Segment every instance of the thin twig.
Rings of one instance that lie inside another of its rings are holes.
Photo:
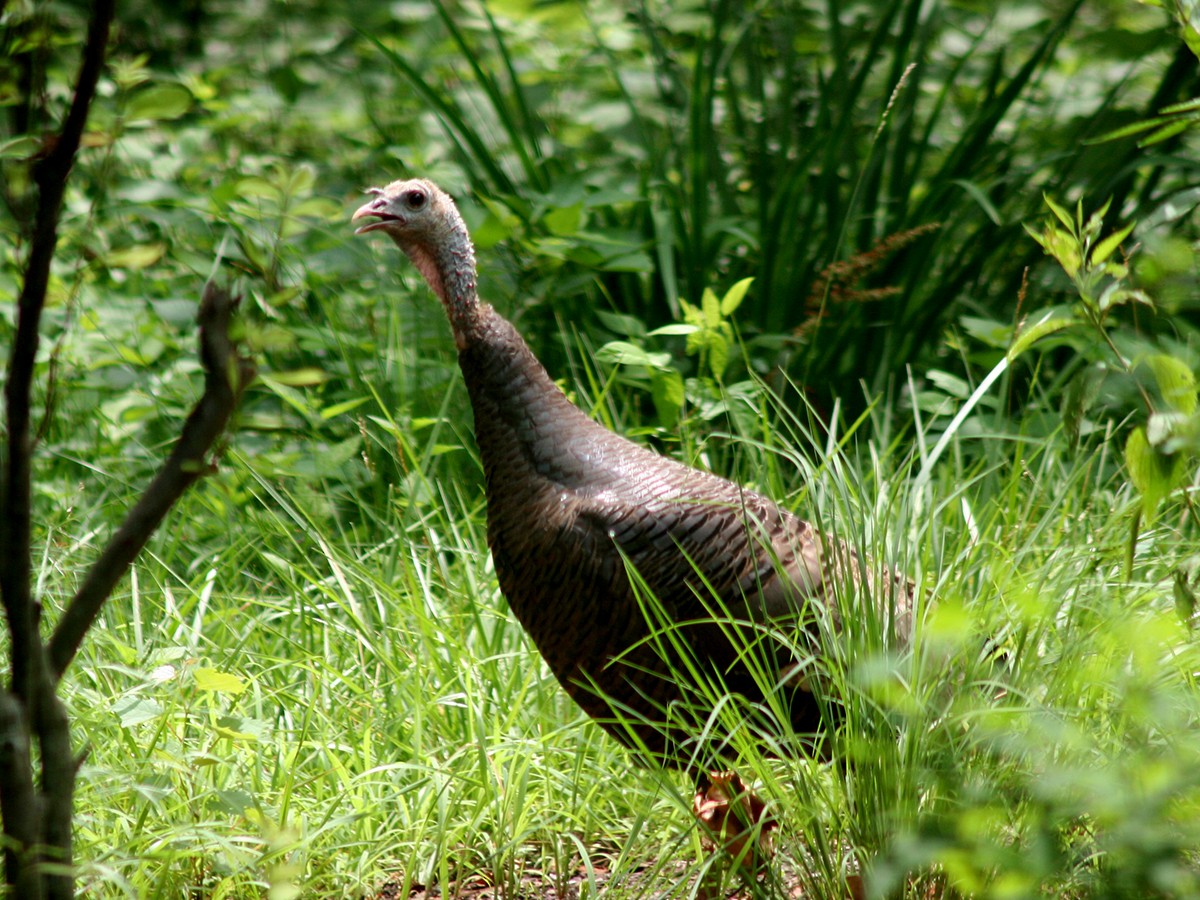
[[[232,296],[210,282],[205,289],[198,317],[200,328],[200,352],[205,371],[205,391],[186,421],[178,442],[166,462],[126,517],[88,573],[63,614],[49,642],[49,662],[52,678],[57,681],[75,654],[108,596],[172,506],[193,482],[212,469],[211,454],[254,371],[252,364],[241,356],[229,335],[229,327],[237,302]]]

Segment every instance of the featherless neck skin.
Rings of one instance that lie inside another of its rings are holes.
[[[476,262],[472,243],[462,219],[456,215],[447,224],[445,239],[433,242],[433,247],[425,242],[401,245],[442,303],[454,332],[456,343],[461,348],[472,333],[479,314],[479,302],[477,292]]]

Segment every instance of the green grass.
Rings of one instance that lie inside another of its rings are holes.
[[[384,881],[444,888],[485,878],[516,898],[526,874],[557,884],[582,871],[586,896],[690,896],[702,877],[737,882],[700,851],[686,776],[644,770],[569,703],[505,608],[488,563],[480,472],[457,366],[440,313],[395,252],[349,238],[355,192],[409,171],[454,189],[478,243],[484,295],[514,317],[581,407],[613,428],[763,490],[871,556],[911,574],[927,602],[911,654],[882,653],[879,629],[843,596],[853,627],[817,667],[847,708],[838,768],[791,757],[795,736],[735,727],[748,711],[725,701],[713,726],[734,731],[733,761],[780,817],[779,858],[756,893],[842,896],[846,872],[862,865],[888,896],[1200,897],[1194,623],[1186,610],[1197,570],[1190,486],[1134,529],[1140,499],[1121,468],[1126,429],[1148,417],[1129,387],[1096,377],[1109,349],[1066,330],[1025,353],[984,391],[1023,314],[1078,299],[1020,226],[1043,215],[1041,191],[1133,221],[1160,310],[1116,315],[1108,326],[1130,360],[1160,348],[1194,364],[1195,132],[1153,148],[1085,141],[1196,94],[1195,63],[1156,8],[1123,4],[756,3],[750,17],[733,4],[446,4],[435,0],[341,11],[314,3],[225,11],[203,22],[200,53],[170,5],[143,4],[125,20],[66,204],[39,376],[55,385],[36,400],[54,410],[36,458],[37,588],[51,620],[178,430],[197,387],[192,301],[213,269],[244,291],[245,324],[265,379],[250,390],[219,471],[184,498],[113,598],[62,686],[82,748],[75,852],[89,897],[211,898],[366,897]],[[681,337],[651,331],[752,274],[756,281],[730,323],[737,348],[720,383]],[[33,40],[51,106],[69,95],[78,46],[36,36],[82,33],[70,4],[14,13],[0,28],[6,49]],[[903,230],[936,222],[942,227],[860,271],[816,331],[796,333],[823,270]],[[147,86],[182,84],[194,99],[187,113],[158,121],[124,115]],[[16,219],[0,218],[0,301],[16,295],[25,243]],[[3,131],[3,181],[16,198],[28,187],[28,161]],[[615,365],[602,348],[616,338],[654,355],[658,366]],[[677,420],[663,415],[653,395],[656,375],[682,392]],[[0,302],[0,336],[12,336],[11,303]],[[29,126],[36,147],[55,109]]]
[[[224,467],[185,502],[109,608],[67,683],[66,695],[89,749],[77,800],[82,883],[97,897],[212,897],[289,896],[364,896],[388,878],[432,886],[486,878],[514,897],[525,874],[561,880],[581,869],[617,886],[614,896],[681,895],[709,863],[697,852],[687,779],[644,770],[573,708],[505,610],[489,568],[479,496],[438,478],[435,456],[411,483],[425,486],[381,510],[340,510],[342,520],[369,519],[392,536],[381,543],[330,525],[329,508],[348,499],[316,482],[304,489],[258,472],[255,460],[234,450]],[[947,881],[969,895],[1126,896],[1160,883],[1163,896],[1193,896],[1196,801],[1194,648],[1171,598],[1171,563],[1190,552],[1174,511],[1164,515],[1140,538],[1134,582],[1120,576],[1133,498],[1103,453],[1067,455],[1055,435],[1032,437],[974,415],[923,492],[915,491],[910,462],[873,440],[883,422],[893,429],[906,418],[899,408],[878,408],[840,453],[804,440],[797,424],[734,443],[749,465],[783,480],[766,487],[832,532],[915,575],[930,602],[911,657],[880,653],[878,627],[848,628],[843,649],[818,665],[845,699],[848,722],[834,744],[851,764],[832,768],[788,757],[789,737],[735,730],[734,761],[771,803],[782,824],[774,876],[830,896],[851,866],[866,865],[880,887],[903,891],[913,873]],[[735,703],[715,726],[733,729],[740,715]],[[782,892],[769,878],[758,891]]]

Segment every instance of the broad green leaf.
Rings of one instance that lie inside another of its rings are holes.
[[[1154,354],[1143,359],[1143,363],[1151,369],[1163,400],[1175,411],[1189,415],[1197,409],[1197,382],[1194,374],[1188,365],[1176,357],[1166,354]]]
[[[544,223],[551,233],[563,236],[573,235],[577,233],[581,224],[583,207],[581,202],[570,206],[554,209],[547,213],[543,218]]]
[[[631,343],[622,341],[614,341],[606,344],[598,349],[596,356],[599,361],[621,365],[639,365],[654,368],[665,368],[669,362],[669,354],[663,353],[651,353],[640,347]]]
[[[36,152],[38,144],[36,139],[30,135],[21,135],[16,137],[0,142],[0,159],[7,158],[29,158]]]
[[[1112,282],[1103,292],[1096,303],[1096,307],[1103,313],[1112,308],[1133,302],[1137,302],[1149,306],[1154,307],[1153,301],[1144,291],[1135,289],[1127,289],[1121,286],[1121,282]]]
[[[596,310],[595,315],[604,326],[612,332],[633,337],[644,337],[646,333],[645,323],[636,316],[603,310]]]
[[[1175,460],[1159,451],[1151,445],[1143,428],[1138,426],[1129,436],[1125,450],[1125,462],[1131,481],[1142,497],[1144,514],[1148,522],[1153,519],[1162,500],[1173,488],[1175,480]]]
[[[753,277],[748,277],[737,282],[729,289],[721,300],[719,309],[721,316],[728,317],[733,314],[743,301],[750,285],[754,281]]]
[[[642,251],[622,253],[606,258],[599,264],[600,268],[606,271],[623,272],[649,273],[654,270],[653,262],[648,254]]]
[[[150,337],[140,340],[135,346],[127,344],[122,344],[117,347],[117,352],[120,358],[132,365],[140,367],[150,365],[161,356],[166,348],[165,344],[161,339]]]
[[[1076,325],[1078,320],[1070,317],[1050,317],[1043,319],[1037,323],[1021,330],[1014,340],[1007,353],[1007,357],[1010,362],[1014,361],[1034,343],[1050,334]]]
[[[1058,229],[1048,228],[1045,233],[1043,246],[1046,252],[1057,261],[1069,277],[1074,278],[1078,272],[1083,260],[1078,240],[1073,235]]]
[[[947,394],[961,400],[966,399],[971,393],[971,386],[961,377],[939,370],[930,370],[927,374],[928,379]]]
[[[651,380],[651,392],[660,425],[669,428],[674,426],[677,421],[685,399],[685,390],[681,374],[674,369],[654,370]]]
[[[239,180],[236,186],[237,196],[242,199],[269,199],[278,203],[282,201],[282,193],[278,187],[265,179],[258,177],[248,177]]]
[[[155,243],[136,245],[111,251],[103,257],[105,264],[110,268],[139,269],[145,268],[159,261],[164,255],[166,251],[166,244],[159,242]]]
[[[683,323],[672,323],[655,329],[647,333],[647,336],[684,336],[692,334],[699,330],[698,325]]]
[[[990,347],[999,349],[1008,347],[1012,339],[1012,324],[973,316],[962,316],[959,320],[960,325],[966,333]]]
[[[317,197],[310,197],[290,208],[291,214],[297,217],[313,217],[329,221],[340,220],[344,214],[341,204],[327,198]]]
[[[248,685],[243,679],[234,674],[207,667],[198,667],[192,671],[196,686],[201,690],[221,694],[236,696],[245,691]]]
[[[315,367],[306,367],[282,372],[276,372],[270,373],[269,378],[274,384],[292,387],[306,387],[319,385],[330,379],[328,374],[325,370]]]
[[[185,86],[175,83],[158,83],[150,86],[140,91],[131,98],[124,116],[127,122],[166,120],[178,118],[189,110],[193,101],[192,94]]]
[[[225,715],[219,717],[215,725],[216,732],[223,737],[242,741],[255,742],[268,736],[271,731],[270,724],[263,720],[246,716],[235,716]]]
[[[316,174],[314,168],[308,164],[302,164],[292,171],[288,181],[287,192],[290,197],[305,197],[311,192],[316,180]]]
[[[156,720],[162,713],[162,707],[152,699],[126,696],[116,701],[113,705],[113,711],[117,716],[121,727],[130,728],[148,721]]]

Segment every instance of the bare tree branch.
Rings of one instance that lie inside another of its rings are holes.
[[[73,99],[58,134],[49,141],[47,152],[32,165],[37,197],[22,287],[17,306],[17,323],[5,385],[7,443],[0,473],[0,500],[5,514],[0,518],[0,594],[10,635],[12,691],[0,691],[0,805],[5,831],[6,880],[14,896],[36,900],[70,900],[75,880],[71,868],[71,811],[75,781],[67,715],[55,693],[55,681],[47,670],[46,648],[40,637],[40,608],[32,594],[31,544],[31,393],[43,311],[58,234],[58,226],[67,179],[74,164],[105,57],[116,0],[95,0]],[[40,791],[34,784],[32,734],[36,733],[42,766]],[[44,862],[58,863],[56,870],[43,870]]]
[[[39,873],[29,858],[40,842],[40,810],[31,767],[30,728],[22,706],[11,692],[0,689],[0,812],[3,816],[6,837],[5,856],[8,881],[14,897],[40,897]]]
[[[6,509],[0,525],[0,598],[3,602],[11,638],[13,692],[36,718],[33,682],[36,656],[44,651],[37,630],[38,620],[31,589],[30,534],[31,389],[39,338],[39,327],[57,241],[58,223],[66,182],[77,153],[103,63],[111,24],[115,10],[115,0],[96,0],[72,103],[60,131],[46,155],[34,164],[33,175],[38,195],[31,245],[18,306],[18,319],[5,390],[8,431],[7,457],[0,478],[0,497]]]
[[[87,574],[58,623],[49,644],[49,662],[51,678],[58,680],[78,649],[107,597],[174,503],[194,481],[211,470],[210,453],[226,427],[243,390],[255,373],[251,362],[241,356],[228,333],[236,302],[227,292],[210,283],[206,286],[199,313],[201,359],[205,370],[205,391],[189,416],[172,453]]]
[[[36,727],[41,760],[40,800],[41,822],[40,851],[38,855],[39,868],[46,900],[70,900],[74,897],[73,840],[73,806],[77,769],[76,758],[71,748],[69,716],[55,689],[55,678],[46,670],[44,657],[39,670],[39,697]]]
[[[0,474],[0,594],[10,635],[12,690],[0,689],[0,813],[3,817],[6,878],[10,895],[27,900],[71,900],[75,893],[72,854],[73,801],[78,762],[72,751],[69,716],[56,692],[57,683],[116,583],[180,495],[211,466],[209,458],[254,370],[228,335],[237,301],[211,284],[206,287],[199,309],[201,359],[205,370],[205,389],[169,458],[92,567],[47,645],[40,638],[41,608],[32,593],[31,541],[32,391],[41,320],[57,242],[59,221],[66,184],[79,148],[105,56],[116,0],[95,0],[74,95],[59,133],[47,141],[45,153],[33,163],[32,175],[37,194],[14,337],[5,387],[7,436]],[[35,784],[33,763],[40,761],[40,780]]]

